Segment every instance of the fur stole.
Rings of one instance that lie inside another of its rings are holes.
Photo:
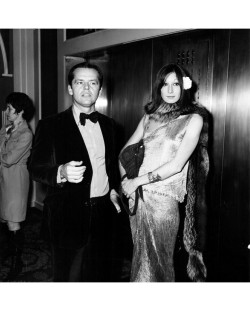
[[[206,182],[209,170],[208,145],[208,135],[209,113],[204,107],[196,103],[192,103],[184,107],[180,107],[177,103],[171,105],[163,102],[155,112],[149,116],[153,120],[164,123],[183,115],[193,114],[196,113],[202,116],[203,120],[203,126],[198,143],[194,151],[189,160],[189,164],[187,180],[187,192],[185,208],[183,239],[184,246],[189,256],[187,267],[187,272],[188,276],[192,281],[201,282],[205,281],[207,274],[207,270],[203,260],[202,250],[203,248],[203,239],[202,234],[204,230],[204,224],[200,221],[202,216],[206,214]]]
[[[187,180],[187,197],[185,209],[185,213],[183,237],[184,246],[189,255],[189,258],[187,268],[187,272],[189,277],[192,281],[201,282],[205,281],[207,275],[207,271],[203,259],[202,252],[203,246],[202,237],[203,225],[200,219],[200,215],[206,214],[206,184],[209,168],[209,161],[207,149],[208,147],[208,113],[205,108],[195,104],[192,110],[187,113],[199,113],[203,118],[203,126],[197,146],[192,155],[189,161],[189,166]]]

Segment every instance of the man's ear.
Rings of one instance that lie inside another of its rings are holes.
[[[102,92],[102,86],[99,91],[99,95],[97,96],[100,96]]]
[[[69,95],[73,95],[73,93],[72,89],[70,85],[68,85],[68,91]]]

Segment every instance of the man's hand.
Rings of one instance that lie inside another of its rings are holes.
[[[81,166],[82,162],[83,161],[70,161],[62,166],[61,169],[60,174],[62,179],[65,178],[68,182],[75,183],[79,183],[83,180],[84,176],[83,176],[86,169],[86,166]]]
[[[113,189],[112,189],[110,193],[110,199],[111,201],[114,205],[118,213],[122,212],[121,211],[121,209],[118,202],[118,198],[119,196],[117,192]]]

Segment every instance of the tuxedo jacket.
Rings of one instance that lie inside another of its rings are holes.
[[[43,184],[47,185],[47,191],[44,203],[44,209],[48,216],[50,234],[53,244],[62,247],[75,249],[83,246],[87,242],[90,217],[90,207],[83,206],[83,202],[90,197],[90,187],[92,176],[92,168],[89,156],[84,141],[73,116],[72,106],[70,108],[56,115],[48,117],[39,121],[36,131],[32,150],[28,168],[32,179]],[[110,189],[117,189],[119,181],[116,137],[116,130],[114,120],[102,114],[98,113],[98,120],[102,132],[105,145],[105,153],[106,171],[108,176]],[[57,184],[57,174],[59,166],[71,161],[83,161],[83,165],[86,166],[83,180],[79,183],[72,183],[68,182]]]

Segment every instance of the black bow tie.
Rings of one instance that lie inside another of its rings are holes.
[[[94,123],[96,123],[98,120],[98,112],[94,111],[96,112],[92,112],[91,114],[80,113],[80,122],[84,127],[86,120],[87,119],[88,119]]]

